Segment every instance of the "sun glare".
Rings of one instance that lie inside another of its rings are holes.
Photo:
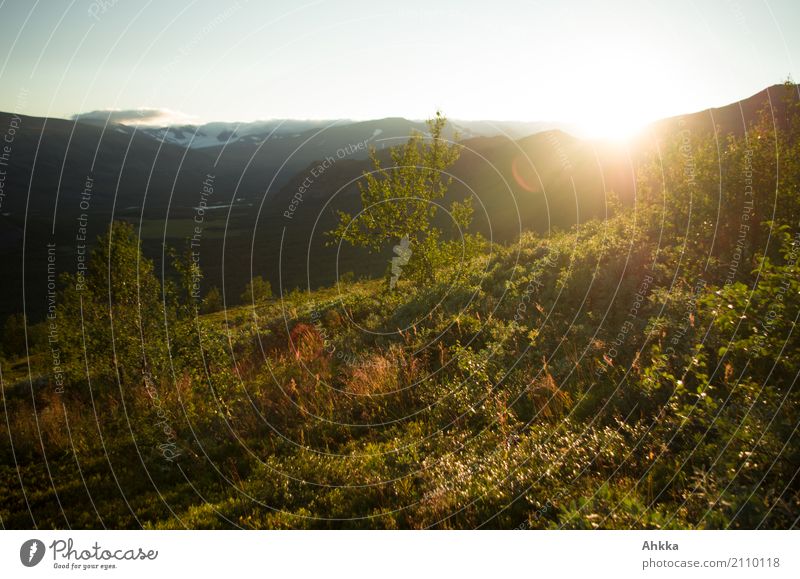
[[[615,42],[611,40],[583,51],[578,55],[571,55],[569,66],[580,81],[581,90],[576,91],[561,104],[564,109],[561,117],[570,119],[578,136],[586,138],[619,141],[625,141],[639,132],[649,123],[657,119],[671,98],[669,86],[665,86],[660,76],[648,65],[646,56],[638,52],[624,39],[619,39]],[[652,90],[657,85],[660,90]]]
[[[638,134],[646,125],[650,119],[643,116],[633,114],[629,111],[619,111],[607,110],[603,112],[599,112],[588,118],[576,121],[574,131],[579,137],[620,142],[626,141]]]
[[[615,141],[625,141],[636,135],[649,123],[659,118],[658,112],[654,110],[654,102],[637,93],[637,87],[629,86],[624,82],[614,83],[606,83],[605,87],[614,86],[613,91],[607,88],[598,91],[575,108],[577,109],[572,117],[575,132],[579,137]]]

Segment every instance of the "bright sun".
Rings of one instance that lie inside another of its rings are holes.
[[[658,118],[665,101],[669,101],[671,88],[668,83],[660,82],[658,76],[637,51],[621,42],[617,45],[608,42],[582,53],[571,61],[572,70],[585,88],[573,94],[562,104],[572,110],[565,110],[563,117],[572,119],[575,132],[586,138],[624,141],[635,135],[649,123]],[[658,86],[659,90],[653,91],[652,86]]]
[[[598,139],[616,141],[626,141],[642,130],[651,119],[646,114],[636,114],[637,111],[625,110],[615,110],[611,107],[596,111],[582,119],[576,119],[574,129],[578,136],[591,139]]]
[[[639,132],[649,123],[659,117],[652,109],[653,103],[645,97],[638,94],[635,86],[623,81],[616,84],[614,91],[606,88],[597,91],[581,103],[575,106],[576,110],[572,116],[575,132],[580,136],[586,138],[619,141],[627,140]],[[613,86],[607,82],[604,87]]]

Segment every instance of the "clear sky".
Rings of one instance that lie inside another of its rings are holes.
[[[800,79],[800,0],[565,0],[397,1],[253,0],[249,1],[19,0],[0,0],[0,110],[67,118],[74,114],[102,109],[158,109],[167,111],[161,121],[249,120],[275,118],[379,118],[389,116],[424,118],[440,107],[450,118],[570,122],[600,134],[663,117],[733,102],[792,76]]]

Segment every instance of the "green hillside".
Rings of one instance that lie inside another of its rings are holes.
[[[212,312],[219,304],[198,304],[191,291],[201,276],[184,256],[174,257],[174,282],[162,283],[151,261],[143,257],[135,230],[119,222],[96,246],[84,279],[61,277],[52,320],[29,328],[27,354],[20,320],[6,330],[2,379],[4,412],[9,421],[0,438],[0,516],[5,527],[308,528],[790,528],[800,515],[800,447],[797,443],[800,291],[800,109],[787,104],[785,122],[775,123],[765,110],[743,135],[719,139],[705,132],[678,132],[638,169],[635,198],[628,204],[607,196],[605,216],[544,237],[527,232],[516,242],[490,244],[470,238],[464,260],[443,239],[425,284],[413,277],[414,265],[372,281],[344,276],[332,287],[257,298],[253,305]]]

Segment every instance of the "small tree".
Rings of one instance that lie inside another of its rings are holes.
[[[142,384],[143,371],[147,370],[156,382],[170,372],[170,356],[166,339],[166,326],[174,327],[175,314],[171,292],[164,293],[152,261],[142,254],[140,240],[131,224],[115,221],[104,236],[99,237],[91,253],[85,278],[80,282],[74,275],[62,274],[63,287],[58,299],[59,346],[62,352],[65,372],[70,383],[80,383],[90,377],[94,386],[111,389],[118,382],[123,385]]]
[[[241,295],[242,303],[258,305],[264,303],[273,297],[270,281],[264,280],[261,276],[256,276],[246,285],[245,290]]]
[[[223,300],[219,289],[215,286],[210,288],[203,301],[202,308],[203,313],[212,313],[217,312],[223,309]]]
[[[389,246],[400,244],[404,249],[403,274],[420,282],[435,281],[437,272],[443,265],[441,258],[449,253],[440,251],[446,243],[442,238],[442,231],[434,225],[434,221],[452,179],[446,172],[458,159],[461,150],[457,144],[444,138],[447,119],[437,111],[435,118],[426,121],[429,133],[427,137],[415,131],[405,144],[390,149],[391,166],[384,168],[374,147],[369,151],[374,170],[364,173],[362,182],[358,183],[363,211],[355,215],[339,211],[339,224],[329,235],[337,240],[378,252]],[[469,226],[472,216],[471,203],[469,199],[462,202],[454,202],[450,209],[451,219],[462,232]]]

